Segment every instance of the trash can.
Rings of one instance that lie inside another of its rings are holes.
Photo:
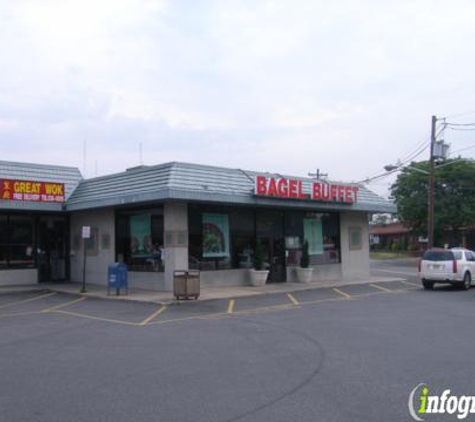
[[[128,295],[128,272],[127,265],[123,263],[111,263],[108,268],[108,296],[110,293],[110,289],[116,289],[116,294],[120,296],[120,289],[123,287]]]
[[[188,300],[191,298],[198,299],[200,292],[200,270],[192,270],[188,271],[180,270],[175,270],[174,273],[174,295],[177,300],[184,299]]]

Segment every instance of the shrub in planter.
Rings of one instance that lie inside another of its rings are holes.
[[[263,267],[264,255],[263,247],[262,246],[259,242],[257,242],[254,254],[254,269],[258,271],[261,271]]]
[[[263,270],[264,258],[264,251],[262,246],[260,243],[256,243],[256,247],[254,253],[253,264],[254,268],[250,270],[250,280],[252,286],[262,286],[266,283],[269,271],[267,270]]]
[[[305,241],[303,246],[302,255],[300,261],[300,266],[303,268],[308,268],[309,266],[309,246],[308,241]]]
[[[309,267],[309,260],[310,262],[309,253],[309,246],[307,241],[305,241],[303,246],[301,259],[300,260],[300,266],[296,268],[297,276],[297,281],[305,283],[310,283],[312,279],[313,269]]]

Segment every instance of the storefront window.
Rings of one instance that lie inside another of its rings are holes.
[[[15,267],[28,268],[35,266],[35,243],[34,228],[35,226],[33,217],[29,216],[8,216],[4,215],[0,217],[0,267],[7,268]]]
[[[286,247],[287,265],[299,265],[304,241],[307,241],[309,245],[310,265],[314,265],[336,263],[340,263],[339,222],[338,214],[330,213],[295,211],[295,212],[285,212],[285,231]]]
[[[251,209],[234,209],[230,211],[231,229],[232,259],[232,268],[252,268],[253,264],[253,253],[255,245],[255,212]]]
[[[337,213],[328,213],[258,209],[194,205],[189,206],[189,264],[191,269],[212,270],[236,268],[251,268],[253,264],[253,252],[257,238],[264,248],[265,266],[272,267],[272,261],[275,273],[285,272],[285,265],[299,265],[304,241],[309,242],[310,265],[340,263],[339,226],[339,218]]]
[[[4,268],[8,266],[9,251],[8,228],[8,221],[7,216],[0,216],[0,268]]]
[[[192,205],[189,209],[189,265],[191,269],[212,270],[238,268],[252,268],[252,251],[254,246],[255,232],[255,219],[253,210],[222,207],[207,207]]]
[[[164,270],[163,254],[163,234],[164,230],[163,215],[163,208],[146,209],[122,210],[117,212],[116,241],[117,260],[128,264],[130,271],[136,271],[159,272]]]
[[[203,241],[202,248],[202,254],[203,258],[221,258],[230,259],[230,244],[229,240],[230,236],[229,223],[229,218],[228,214],[208,213],[204,213],[202,216],[202,237]]]

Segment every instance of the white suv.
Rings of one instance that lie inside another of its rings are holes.
[[[451,249],[431,249],[426,251],[419,263],[418,270],[419,276],[425,289],[432,289],[435,283],[446,283],[458,285],[468,290],[472,285],[472,279],[475,275],[475,253],[469,250],[460,248],[455,248]]]

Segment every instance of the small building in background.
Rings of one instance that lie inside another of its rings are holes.
[[[374,224],[370,225],[370,246],[371,250],[398,251],[419,251],[424,249],[428,241],[418,236],[414,235],[411,231],[411,229],[398,222],[383,224]]]

